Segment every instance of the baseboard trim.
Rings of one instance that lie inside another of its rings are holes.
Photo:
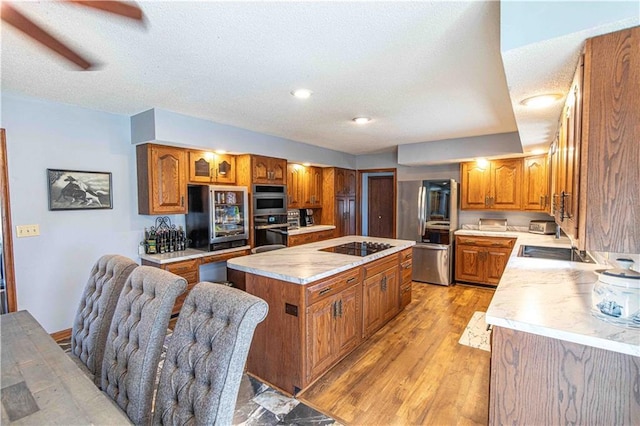
[[[59,331],[50,334],[51,337],[57,342],[71,338],[72,329],[71,328]]]

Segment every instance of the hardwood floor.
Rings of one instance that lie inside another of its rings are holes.
[[[298,396],[300,400],[347,425],[459,425],[488,424],[489,352],[458,344],[458,340],[474,311],[486,311],[495,290],[461,285],[446,287],[413,282],[413,302],[399,315],[310,387]]]

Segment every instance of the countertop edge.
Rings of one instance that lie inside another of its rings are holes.
[[[206,251],[195,249],[187,249],[183,251],[160,254],[139,254],[140,259],[160,265],[205,257],[210,256],[222,255],[235,252],[247,250],[251,248],[248,244],[247,246],[236,247],[228,249],[212,251]]]
[[[485,316],[487,324],[533,334],[545,337],[552,338],[583,345],[625,354],[640,357],[640,346],[627,343],[619,342],[596,336],[588,336],[548,327],[540,326],[509,319],[493,317],[488,312]]]
[[[237,263],[247,261],[247,258],[238,258],[227,260],[227,267],[231,269],[301,285],[306,285],[314,282],[379,259],[392,255],[415,245],[415,241],[403,240],[394,240],[390,239],[388,241],[403,242],[393,247],[385,250],[365,257],[354,257],[355,260],[350,261],[312,275],[304,276],[296,276],[274,271],[266,271],[259,268]],[[283,254],[302,249],[312,252],[319,251],[319,249],[332,246],[344,241],[353,239],[349,237],[340,237],[340,238],[302,245],[280,250],[251,255],[252,256],[279,256]],[[340,259],[352,258],[353,256],[329,253],[323,254],[335,256],[340,264]],[[359,241],[365,239],[369,240],[374,238],[361,237],[359,236],[352,236],[354,241]],[[287,252],[284,250],[293,250]]]
[[[294,229],[288,230],[287,232],[289,236],[301,235],[308,233],[319,232],[329,230],[333,230],[337,227],[333,225],[315,225],[306,227],[301,227]]]

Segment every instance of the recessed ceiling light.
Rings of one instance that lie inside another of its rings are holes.
[[[563,97],[561,94],[543,94],[545,95],[540,95],[527,98],[521,101],[520,103],[525,106],[535,108],[543,108],[551,105]]]
[[[356,124],[366,124],[370,122],[371,120],[370,118],[366,117],[357,117],[352,119]]]
[[[291,92],[291,94],[295,97],[301,99],[307,99],[314,93],[310,90],[306,89],[298,89]]]

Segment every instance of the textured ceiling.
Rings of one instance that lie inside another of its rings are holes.
[[[122,19],[74,5],[57,2],[17,2],[14,6],[103,66],[94,71],[76,71],[64,61],[6,25],[2,25],[2,90],[129,116],[155,107],[353,154],[375,153],[394,149],[397,145],[516,131],[520,127],[523,145],[537,144],[555,130],[559,110],[535,124],[535,119],[515,122],[516,95],[538,90],[548,80],[566,93],[571,77],[566,71],[575,65],[575,50],[559,59],[550,72],[546,66],[553,43],[540,50],[515,49],[505,54],[506,75],[500,50],[500,2],[161,2],[139,2],[147,20],[144,28]],[[313,90],[313,96],[305,102],[294,98],[289,93],[300,86]],[[366,126],[357,126],[350,119],[364,115],[374,120]],[[557,65],[564,65],[564,71],[557,73]]]

